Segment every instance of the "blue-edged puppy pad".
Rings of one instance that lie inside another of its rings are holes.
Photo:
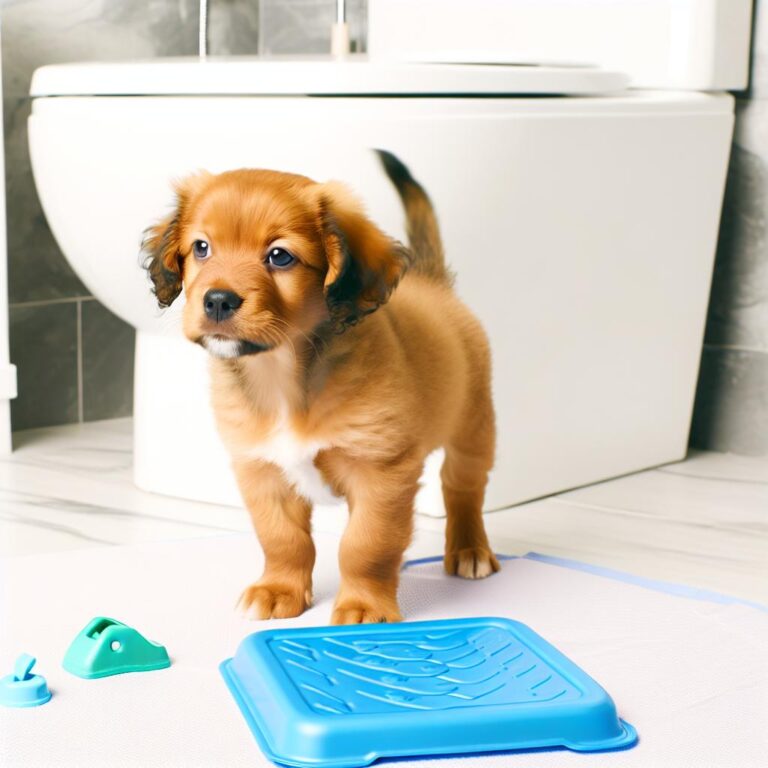
[[[382,757],[459,754],[562,746],[579,751],[597,751],[630,747],[638,740],[634,728],[619,719],[612,698],[594,680],[527,626],[504,618],[471,618],[410,623],[270,630],[252,634],[243,641],[234,657],[221,663],[221,672],[263,751],[271,760],[288,765],[345,768],[367,765]]]

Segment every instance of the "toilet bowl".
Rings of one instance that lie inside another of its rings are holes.
[[[137,329],[135,384],[135,482],[146,490],[212,502],[241,503],[209,410],[206,354],[180,335],[180,301],[163,313],[156,308],[137,256],[142,230],[171,207],[171,180],[201,168],[214,172],[240,167],[265,167],[347,182],[363,200],[373,220],[393,236],[405,239],[401,206],[370,150],[381,146],[399,155],[430,193],[438,215],[449,261],[457,273],[457,290],[483,321],[491,341],[498,426],[497,460],[485,500],[489,510],[684,457],[686,448],[733,124],[733,98],[722,92],[630,90],[628,74],[591,66],[541,66],[408,63],[354,58],[347,61],[178,60],[49,66],[34,73],[29,138],[35,180],[49,225],[68,260],[94,296]],[[442,513],[435,456],[428,464],[419,510]]]

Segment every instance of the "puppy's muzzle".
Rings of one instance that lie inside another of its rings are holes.
[[[243,303],[243,299],[232,291],[221,289],[211,289],[206,292],[203,298],[204,311],[206,316],[211,320],[217,323],[222,322],[232,317],[237,310]]]

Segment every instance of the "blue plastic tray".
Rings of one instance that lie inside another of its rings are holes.
[[[271,760],[288,765],[345,768],[368,765],[379,758],[455,754],[546,747],[565,747],[582,752],[630,747],[638,738],[632,726],[619,720],[613,700],[595,681],[524,624],[500,618],[478,618],[410,623],[274,630],[252,634],[242,642],[234,658],[222,662],[220,670],[263,751]]]

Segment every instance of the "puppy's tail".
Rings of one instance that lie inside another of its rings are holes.
[[[408,168],[393,154],[378,148],[376,152],[387,175],[395,187],[403,203],[406,216],[406,227],[411,249],[413,253],[413,261],[408,269],[438,280],[451,282],[453,278],[445,263],[443,248],[436,217],[432,204],[425,190],[412,176]]]

